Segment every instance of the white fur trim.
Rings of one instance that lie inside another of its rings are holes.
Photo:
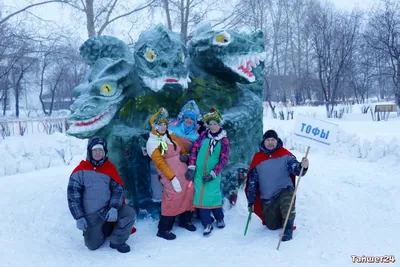
[[[154,134],[150,133],[149,138],[146,144],[146,147],[148,155],[151,157],[152,154],[159,146],[160,145],[158,136]],[[172,143],[169,139],[166,134],[162,136],[160,136],[162,140],[168,144],[172,144]],[[170,130],[169,133],[171,134]]]

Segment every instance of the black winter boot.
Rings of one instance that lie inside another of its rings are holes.
[[[282,241],[288,241],[292,239],[293,229],[294,223],[294,219],[290,220],[288,220],[286,225],[282,239]]]
[[[190,222],[180,222],[179,225],[181,227],[187,229],[187,230],[192,232],[196,231],[196,227]]]
[[[157,236],[163,238],[167,240],[174,240],[176,237],[176,235],[169,231],[163,231],[159,230],[157,233]]]
[[[116,244],[110,243],[110,247],[114,249],[118,249],[116,250],[121,253],[126,253],[130,251],[130,246],[125,243],[121,244]]]
[[[187,211],[183,213],[179,216],[179,226],[188,230],[189,231],[196,231],[196,227],[192,224],[191,220],[192,216],[192,212],[188,211]]]

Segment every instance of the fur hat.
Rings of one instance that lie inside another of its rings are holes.
[[[221,114],[217,109],[213,108],[211,108],[210,111],[203,116],[203,121],[208,124],[211,120],[213,120],[217,122],[218,124],[222,124],[223,123],[223,119]]]
[[[273,138],[277,140],[278,140],[278,134],[275,132],[277,131],[275,131],[271,129],[271,130],[266,131],[263,136],[263,141],[267,139],[268,138]]]
[[[168,124],[169,120],[168,119],[168,111],[164,108],[160,108],[155,114],[151,116],[149,122],[150,120],[150,125],[155,129],[159,128],[158,127],[158,124],[163,123],[164,123]]]

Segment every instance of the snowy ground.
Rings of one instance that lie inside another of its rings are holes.
[[[400,205],[397,197],[400,193],[398,184],[400,157],[397,152],[389,149],[390,141],[400,129],[400,120],[394,118],[386,122],[373,122],[370,118],[363,120],[353,118],[362,114],[352,114],[338,123],[345,124],[354,119],[358,124],[369,125],[368,137],[372,140],[380,140],[386,144],[382,155],[371,158],[355,156],[354,151],[344,149],[350,145],[354,145],[354,138],[347,137],[357,133],[357,128],[352,128],[341,135],[337,149],[332,153],[312,149],[309,154],[310,166],[309,172],[301,180],[297,197],[296,228],[293,241],[281,243],[280,250],[276,250],[279,239],[280,230],[270,231],[263,227],[257,217],[253,216],[247,235],[243,234],[248,213],[243,192],[239,195],[237,206],[226,212],[226,229],[215,229],[210,237],[204,238],[200,229],[193,234],[177,226],[173,229],[178,237],[173,241],[167,241],[156,237],[157,221],[140,221],[135,224],[138,230],[128,241],[132,249],[131,253],[122,254],[110,249],[108,240],[98,251],[88,251],[84,245],[82,236],[69,212],[66,197],[66,189],[69,175],[83,151],[68,152],[68,162],[52,165],[51,160],[47,169],[35,170],[0,177],[4,184],[0,188],[0,209],[2,217],[0,221],[0,266],[58,266],[213,266],[328,266],[353,266],[351,255],[374,256],[394,255],[396,260],[393,266],[399,264],[400,238]],[[268,128],[277,128],[289,146],[298,149],[292,152],[300,159],[304,154],[300,146],[289,141],[292,121],[281,121],[265,118],[264,125]],[[380,137],[378,125],[384,125],[393,136]],[[17,142],[5,139],[1,145],[15,149]],[[68,147],[85,148],[81,140],[72,142]],[[47,146],[65,144],[66,140],[59,136],[60,141],[51,141]],[[43,147],[37,139],[30,139],[31,146]],[[36,155],[36,162],[46,156]],[[367,154],[379,153],[370,148]],[[19,157],[19,148],[14,153]],[[362,144],[358,148],[365,149]]]

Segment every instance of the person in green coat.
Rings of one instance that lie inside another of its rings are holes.
[[[197,208],[201,222],[204,227],[203,235],[206,236],[210,234],[213,229],[211,215],[211,211],[216,219],[217,228],[225,228],[224,216],[222,208],[223,202],[223,197],[221,187],[221,173],[228,160],[230,150],[230,146],[226,131],[222,127],[223,119],[221,113],[215,109],[211,109],[210,112],[203,116],[203,121],[207,124],[208,129],[202,132],[194,144],[191,151],[189,162],[188,170],[185,175],[187,180],[193,181],[195,191],[194,200],[194,207]]]

